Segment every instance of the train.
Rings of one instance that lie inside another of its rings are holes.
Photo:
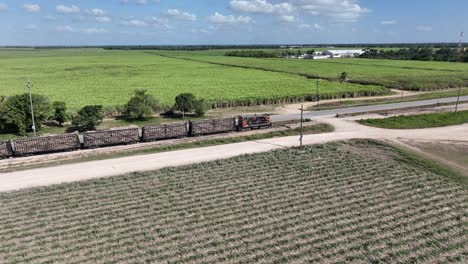
[[[260,115],[238,116],[237,117],[205,120],[192,121],[145,126],[141,128],[141,134],[139,128],[131,128],[125,129],[85,132],[81,134],[67,134],[29,138],[25,138],[8,141],[0,141],[0,159],[4,159],[54,153],[74,151],[82,149],[93,149],[113,146],[124,145],[180,138],[201,136],[222,133],[238,131],[239,132],[249,129],[271,128],[272,125],[270,115]]]

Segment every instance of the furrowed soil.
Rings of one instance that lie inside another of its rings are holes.
[[[286,149],[194,165],[82,182],[30,189],[0,194],[0,258],[6,263],[114,263],[118,262],[185,263],[285,263],[289,262],[310,263],[376,262],[395,263],[425,262],[430,263],[467,262],[468,231],[466,226],[468,190],[466,186],[433,172],[428,167],[412,165],[394,148],[373,141],[351,141],[310,146],[301,149]]]

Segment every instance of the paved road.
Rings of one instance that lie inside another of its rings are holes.
[[[444,98],[427,100],[407,102],[386,104],[354,107],[336,109],[319,111],[311,112],[304,112],[304,118],[330,117],[338,115],[362,113],[374,111],[382,111],[402,109],[407,108],[429,106],[438,104],[449,103],[454,103],[457,101],[457,97],[452,97],[448,98]],[[272,121],[276,122],[300,119],[300,113],[294,114],[272,116]],[[468,101],[468,96],[462,96],[459,101]]]

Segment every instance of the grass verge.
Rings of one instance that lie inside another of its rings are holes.
[[[401,116],[392,117],[381,119],[366,119],[357,121],[361,124],[369,126],[390,129],[414,129],[425,128],[440,127],[456,125],[460,125],[468,122],[468,111],[461,111],[456,113],[452,112],[446,113],[435,113],[415,115]]]
[[[423,100],[437,99],[451,97],[456,97],[458,94],[458,89],[449,89],[451,90],[426,93],[417,95],[404,97],[403,99],[399,98],[381,99],[351,100],[344,100],[341,102],[337,102],[325,103],[321,104],[318,108],[316,106],[312,106],[307,108],[308,111],[325,110],[343,108],[352,107],[373,105],[393,103],[406,102],[416,101]],[[468,88],[463,88],[460,96],[468,96]]]

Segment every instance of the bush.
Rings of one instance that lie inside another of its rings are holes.
[[[193,94],[189,93],[185,93],[178,95],[175,99],[175,103],[174,108],[175,110],[183,112],[183,114],[188,113],[195,113],[196,116],[204,116],[206,111],[206,105],[204,100],[203,99],[197,100],[197,99]]]
[[[0,106],[0,127],[3,129],[10,129],[17,132],[21,135],[26,135],[26,132],[32,130],[32,124],[30,100],[29,94],[25,93],[26,94],[17,95],[9,97],[2,102]],[[34,110],[34,115],[36,130],[40,130],[44,121],[51,115],[51,105],[47,97],[41,95],[31,94]]]
[[[140,120],[152,117],[156,111],[160,110],[159,104],[155,97],[149,94],[148,94],[146,90],[135,90],[134,95],[128,102],[125,107],[125,112],[128,117],[132,119],[138,119]]]
[[[204,100],[202,99],[196,101],[194,112],[195,110],[195,115],[198,117],[203,117],[205,115],[206,111],[206,105]]]
[[[96,105],[94,106],[86,106],[81,109],[77,114],[77,115],[73,117],[72,124],[80,131],[82,131],[95,130],[98,125],[102,122],[103,116],[103,106],[101,105]]]
[[[58,122],[61,127],[67,120],[68,122],[68,116],[66,112],[67,109],[66,104],[65,102],[59,102],[55,101],[57,102],[53,102],[52,106],[54,111],[52,118],[54,120]]]

